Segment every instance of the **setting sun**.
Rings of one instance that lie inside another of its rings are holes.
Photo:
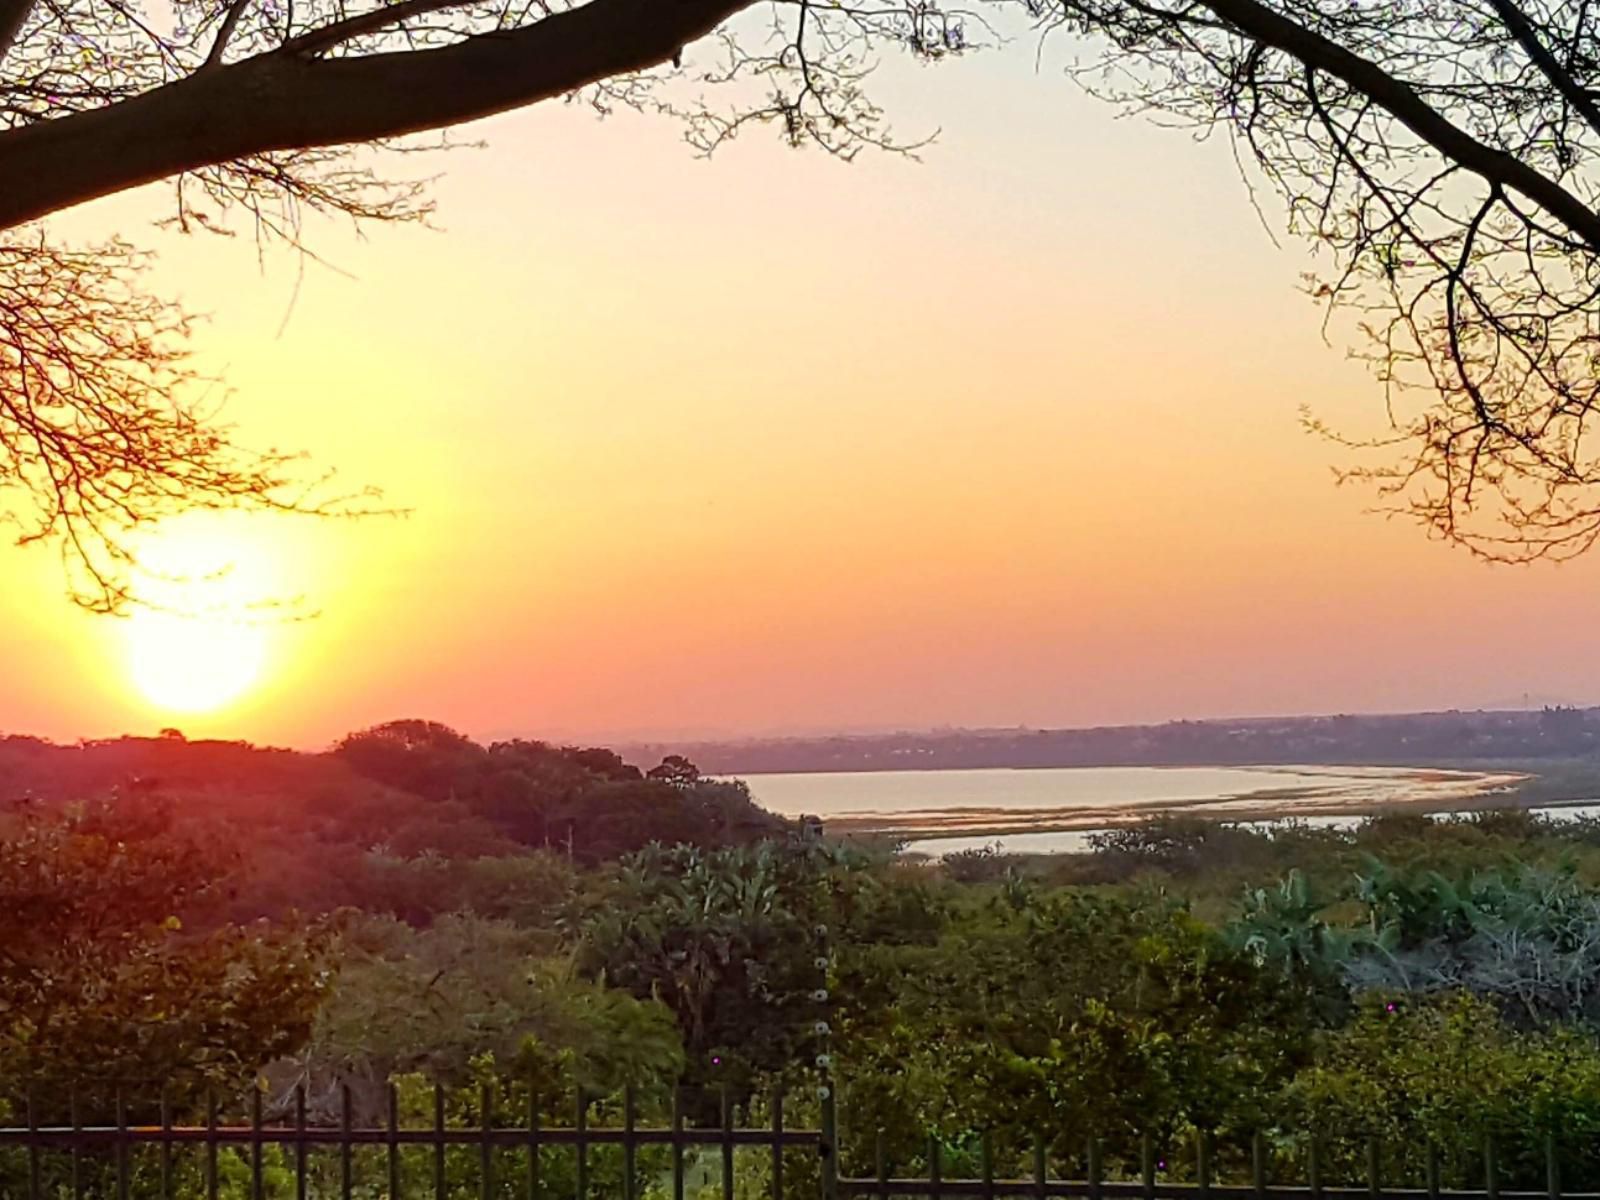
[[[264,545],[244,535],[247,529],[218,518],[196,518],[165,523],[147,538],[139,551],[141,568],[148,578],[143,591],[153,603],[134,612],[122,626],[126,668],[131,685],[147,704],[162,712],[193,714],[212,713],[239,699],[261,681],[266,669],[271,628],[280,618],[281,588]]]
[[[129,669],[134,685],[144,698],[163,710],[186,713],[208,713],[239,697],[259,678],[265,655],[265,634],[262,627],[223,617],[190,617],[164,612],[142,611],[129,618]]]

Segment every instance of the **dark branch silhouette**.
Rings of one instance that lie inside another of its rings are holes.
[[[1047,24],[1106,39],[1109,49],[1079,75],[1097,94],[1204,129],[1227,129],[1287,205],[1290,227],[1319,249],[1323,267],[1309,279],[1310,290],[1329,310],[1354,312],[1367,357],[1387,390],[1393,433],[1385,438],[1349,441],[1365,462],[1343,476],[1375,487],[1385,507],[1411,514],[1442,536],[1496,559],[1562,558],[1586,550],[1600,534],[1600,462],[1589,449],[1589,421],[1600,390],[1600,173],[1600,124],[1594,120],[1600,73],[1600,29],[1588,0],[1518,7],[1513,0],[1465,0],[1442,8],[1409,0],[1209,0],[1165,6],[1138,0],[1047,0],[1039,15]]]
[[[283,47],[213,71],[202,71],[121,102],[0,133],[0,177],[8,181],[0,200],[0,226],[14,226],[86,200],[192,170],[270,153],[374,141],[449,126],[571,92],[600,80],[663,63],[684,43],[701,37],[743,6],[743,0],[597,0],[524,27],[429,49],[326,58],[322,53],[376,31],[376,22],[352,19],[291,40]],[[426,2],[379,11],[384,16],[462,6]]]
[[[582,5],[504,0],[398,0],[365,4],[336,0],[177,0],[153,7],[120,0],[0,0],[0,491],[23,542],[56,541],[67,554],[74,598],[96,611],[119,611],[139,601],[129,535],[140,524],[183,509],[240,507],[323,513],[359,508],[305,485],[290,455],[252,452],[234,443],[217,416],[216,392],[184,367],[188,323],[180,309],[140,290],[140,254],[121,242],[93,248],[60,246],[33,223],[82,202],[160,180],[175,181],[173,223],[186,230],[226,230],[229,213],[242,213],[258,237],[297,245],[305,212],[332,212],[364,221],[412,220],[430,211],[422,185],[389,179],[349,151],[359,145],[399,153],[419,146],[400,139],[586,89],[597,108],[621,104],[675,113],[701,146],[716,144],[749,123],[781,122],[786,135],[848,158],[860,145],[893,146],[861,86],[872,47],[898,43],[928,58],[960,48],[958,22],[920,0],[872,11],[787,9],[789,30],[753,52],[725,41],[726,59],[707,75],[734,87],[756,79],[766,93],[731,115],[658,96],[656,86],[682,65],[683,52],[749,4],[747,0],[596,0]]]

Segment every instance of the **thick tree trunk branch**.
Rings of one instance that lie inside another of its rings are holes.
[[[198,168],[275,150],[358,143],[444,127],[556,97],[604,78],[665,63],[685,44],[706,35],[754,0],[593,0],[582,7],[548,17],[524,29],[477,36],[445,48],[326,60],[278,51],[208,71],[104,108],[0,134],[0,230],[88,200]]]
[[[1437,112],[1407,83],[1391,75],[1377,65],[1253,0],[1203,0],[1205,6],[1233,27],[1264,44],[1290,54],[1304,64],[1340,80],[1373,101],[1446,158],[1487,180],[1524,196],[1562,223],[1576,238],[1592,250],[1600,252],[1600,215],[1561,185],[1509,153],[1484,144]]]

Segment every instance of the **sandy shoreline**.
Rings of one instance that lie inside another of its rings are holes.
[[[1531,777],[1522,773],[1411,768],[1315,767],[1270,767],[1273,772],[1291,771],[1313,777],[1302,786],[1261,789],[1199,799],[1136,801],[1114,806],[1082,805],[1025,808],[969,805],[917,811],[835,813],[825,820],[830,833],[873,834],[912,838],[963,837],[1095,830],[1122,826],[1160,815],[1208,816],[1236,821],[1262,821],[1301,817],[1361,816],[1377,811],[1447,811],[1487,806]]]

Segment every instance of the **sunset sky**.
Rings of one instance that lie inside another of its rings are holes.
[[[1600,557],[1562,568],[1490,568],[1366,510],[1371,496],[1332,485],[1341,451],[1300,431],[1300,404],[1356,432],[1376,429],[1381,393],[1296,287],[1310,260],[1302,244],[1271,237],[1251,207],[1228,145],[1126,119],[1082,94],[1029,45],[928,70],[891,62],[879,79],[884,102],[907,137],[941,131],[920,162],[869,155],[849,166],[754,133],[704,162],[665,120],[551,104],[472,128],[489,145],[437,159],[437,230],[312,224],[307,237],[330,267],[272,252],[259,267],[253,241],[146,232],[171,194],[161,189],[76,210],[53,227],[84,239],[121,231],[161,249],[155,284],[209,316],[195,337],[202,367],[226,374],[242,441],[304,449],[353,484],[375,483],[411,516],[336,523],[257,518],[182,522],[156,534],[151,558],[231,573],[212,586],[230,618],[94,618],[71,609],[50,550],[0,550],[0,729],[68,739],[177,725],[187,732],[309,747],[390,716],[431,716],[478,736],[606,737],[968,725],[1070,725],[1245,714],[1475,707],[1520,699],[1600,700],[1600,633],[1590,628]],[[301,620],[244,621],[245,604],[263,596],[300,597]]]

